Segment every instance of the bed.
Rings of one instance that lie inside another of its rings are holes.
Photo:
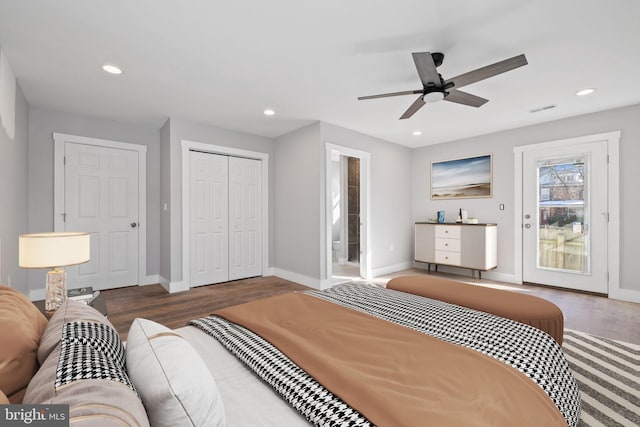
[[[22,363],[33,356],[28,368],[34,371],[8,392],[6,375],[0,375],[0,387],[13,403],[70,405],[68,416],[75,426],[306,426],[310,425],[343,426],[463,425],[576,426],[580,415],[580,399],[577,386],[557,342],[543,331],[521,323],[433,299],[368,285],[346,284],[323,291],[296,292],[223,309],[174,331],[146,319],[133,320],[125,348],[109,321],[91,307],[69,300],[52,317],[43,333],[40,318],[32,335],[40,337],[24,345],[32,347],[11,362]],[[3,331],[7,331],[7,321],[3,320]]]
[[[576,383],[557,343],[546,333],[524,324],[439,301],[367,285],[348,284],[326,290],[289,294],[218,311],[212,316],[192,321],[189,326],[178,330],[206,361],[222,391],[229,425],[253,425],[250,416],[255,415],[263,425],[420,425],[419,420],[429,420],[434,425],[576,425],[580,415],[580,398]],[[376,319],[375,327],[366,330],[368,322],[345,331],[344,325],[355,323],[349,315],[322,308],[316,313],[314,300]],[[421,353],[413,362],[414,373],[427,372],[404,390],[388,386],[394,378],[371,378],[376,375],[399,375],[401,386],[412,381],[410,372],[402,372],[402,364],[409,363],[407,354]],[[370,383],[354,389],[341,389],[340,381],[353,370],[360,371],[363,364],[373,365],[374,372],[365,370],[354,375],[357,381]],[[362,348],[372,340],[382,340],[391,351],[364,349],[362,353],[352,352],[353,347]],[[400,338],[376,334],[381,321],[400,331]],[[394,352],[402,342],[421,338],[425,341],[406,348],[419,350]],[[318,354],[316,360],[308,361],[309,354],[299,355],[291,345],[308,348],[307,353]],[[305,319],[311,319],[300,327],[296,337],[287,337],[292,327]],[[318,376],[331,384],[332,393],[314,381]],[[324,369],[331,373],[343,365],[344,372],[327,380]],[[261,337],[269,334],[268,329],[277,331],[269,340],[279,343],[277,348]],[[351,349],[346,356],[333,351],[341,346]],[[277,349],[284,348],[295,355],[290,359]],[[291,359],[305,361],[304,371]],[[261,408],[253,414],[246,412],[247,407]],[[237,377],[248,385],[237,387]],[[365,361],[367,352],[376,354]],[[307,334],[309,341],[298,341]],[[343,400],[334,394],[349,396]],[[426,386],[419,381],[432,381]],[[358,333],[363,339],[356,343]],[[392,369],[380,369],[380,364]],[[311,369],[313,376],[305,374]]]

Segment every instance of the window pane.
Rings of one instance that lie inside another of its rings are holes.
[[[585,165],[584,158],[579,159],[569,159],[540,162],[538,166],[538,184],[539,188],[538,197],[539,216],[538,243],[538,268],[553,269],[583,273],[588,273],[587,248],[588,244],[585,238]]]

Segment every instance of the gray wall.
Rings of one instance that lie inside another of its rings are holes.
[[[411,166],[412,150],[406,147],[327,123],[322,123],[323,154],[324,152],[324,143],[330,143],[351,148],[370,153],[371,157],[370,164],[370,237],[369,248],[371,255],[371,267],[375,276],[376,270],[383,271],[394,266],[406,265],[413,260],[412,186]],[[324,167],[322,175],[324,180]]]
[[[321,149],[321,123],[315,123],[275,139],[274,181],[275,189],[274,223],[275,235],[274,266],[280,269],[317,279],[321,279],[321,251],[320,238],[321,222],[323,218],[321,204],[321,169],[324,163],[323,153]]]
[[[411,149],[327,123],[316,123],[277,138],[275,144],[275,184],[276,188],[275,225],[276,234],[275,267],[315,279],[326,280],[326,252],[323,248],[326,242],[325,199],[324,190],[326,179],[325,156],[325,142],[371,153],[370,212],[371,241],[370,246],[372,270],[389,268],[398,265],[407,266],[413,256],[412,242],[411,181]],[[389,249],[393,243],[394,250]]]
[[[163,198],[162,203],[168,203],[169,209],[169,231],[162,226],[163,245],[165,237],[169,236],[170,244],[170,272],[167,273],[169,277],[163,274],[163,278],[171,282],[178,282],[182,280],[182,189],[181,140],[224,146],[269,154],[271,164],[273,157],[273,143],[272,139],[197,123],[172,117],[169,124],[169,170],[166,169],[166,163],[162,169],[162,182],[169,186],[169,200],[164,199],[167,195],[166,188],[162,190]],[[269,192],[271,198],[273,193],[273,167],[270,163]],[[270,218],[272,215],[273,203],[270,199]],[[269,235],[273,237],[273,227],[269,227]],[[166,173],[171,174],[167,183]],[[163,151],[165,147],[166,142],[163,138]]]
[[[18,267],[18,235],[27,232],[27,208],[28,204],[27,195],[28,167],[28,128],[29,114],[28,105],[19,85],[16,81],[15,124],[15,135],[13,140],[9,138],[4,129],[0,125],[0,283],[8,285],[28,295],[27,271]]]
[[[147,249],[147,275],[159,275],[160,240],[160,131],[151,127],[146,127],[46,109],[32,106],[29,111],[29,147],[28,162],[29,166],[28,189],[28,228],[30,232],[40,232],[53,231],[54,188],[53,184],[54,170],[54,146],[52,134],[55,132],[143,145],[147,145]],[[34,270],[29,272],[29,289],[40,289],[44,287],[44,271]]]
[[[170,129],[171,125],[170,120],[167,120],[161,129],[160,136],[160,205],[161,209],[160,222],[160,269],[159,267],[160,276],[166,281],[170,281],[171,277],[171,213],[169,209],[171,205],[170,151],[171,144],[170,133]]]
[[[498,273],[515,274],[514,246],[514,160],[513,147],[617,130],[621,130],[620,153],[620,202],[621,222],[620,247],[621,253],[620,266],[621,288],[640,290],[640,282],[636,279],[640,274],[640,265],[637,261],[637,243],[640,239],[640,228],[635,226],[635,221],[640,215],[640,199],[636,185],[640,177],[637,161],[640,157],[640,104],[628,107],[590,114],[453,142],[415,149],[413,153],[413,220],[418,221],[434,217],[436,210],[446,210],[448,220],[455,219],[455,212],[461,207],[467,209],[470,216],[478,217],[483,222],[495,222],[499,224]],[[430,162],[469,156],[493,152],[493,199],[468,199],[456,201],[431,201],[429,196],[430,180]],[[499,203],[505,203],[505,211],[499,211]]]

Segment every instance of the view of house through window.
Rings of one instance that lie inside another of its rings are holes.
[[[578,158],[546,160],[538,162],[538,210],[539,214],[538,247],[538,268],[563,270],[564,271],[588,274],[589,270],[587,227],[584,214],[588,213],[586,196],[588,192],[586,176],[586,155]]]

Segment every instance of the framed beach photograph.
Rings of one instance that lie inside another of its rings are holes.
[[[492,197],[492,155],[488,154],[479,156],[435,162],[431,162],[431,199],[437,200],[467,198],[475,198]]]

